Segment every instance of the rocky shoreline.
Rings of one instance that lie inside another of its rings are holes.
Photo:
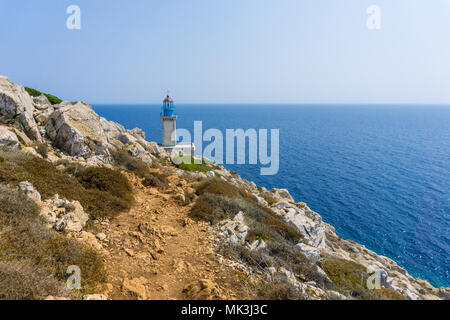
[[[22,151],[36,157],[44,158],[56,166],[64,161],[78,164],[87,167],[114,167],[112,155],[116,150],[126,150],[128,154],[148,165],[165,171],[179,179],[181,187],[191,181],[201,183],[210,179],[225,183],[245,193],[252,207],[275,216],[274,224],[281,223],[283,228],[296,233],[298,241],[288,242],[289,250],[295,250],[305,258],[308,271],[294,270],[289,264],[267,265],[251,263],[226,257],[221,251],[225,243],[239,249],[270,256],[274,249],[267,248],[269,241],[262,236],[252,236],[255,227],[247,212],[241,211],[222,217],[219,222],[213,223],[216,251],[221,260],[261,282],[281,277],[297,290],[304,299],[351,299],[352,295],[346,294],[347,287],[354,286],[354,279],[344,279],[341,270],[351,267],[360,271],[364,280],[356,285],[367,294],[366,279],[376,275],[380,286],[375,288],[381,296],[420,300],[450,299],[450,288],[435,288],[426,281],[414,278],[393,260],[379,255],[354,241],[341,239],[335,232],[334,227],[322,221],[322,217],[302,202],[296,202],[286,189],[265,190],[220,166],[212,166],[208,172],[193,172],[177,169],[170,161],[170,156],[160,149],[155,142],[148,142],[143,131],[139,129],[127,130],[121,125],[101,117],[85,102],[63,102],[52,105],[45,96],[31,97],[23,87],[11,81],[6,76],[0,76],[0,146]],[[101,241],[106,238],[101,235],[96,237],[84,230],[90,218],[79,202],[61,199],[56,195],[43,201],[40,194],[28,181],[21,181],[17,188],[40,205],[42,215],[49,227],[94,245],[97,250],[102,251]],[[195,201],[199,196],[192,187],[182,187],[184,192],[174,195],[184,204],[195,206]],[[39,145],[45,145],[45,157],[39,150]],[[332,269],[336,264],[338,271]]]

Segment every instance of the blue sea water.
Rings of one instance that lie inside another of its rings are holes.
[[[203,129],[216,128],[221,130],[239,128],[280,129],[280,168],[278,174],[273,176],[260,176],[260,165],[224,165],[229,169],[236,171],[243,177],[269,189],[273,187],[288,188],[296,201],[304,201],[315,211],[322,215],[324,221],[334,226],[341,237],[357,241],[378,253],[392,258],[414,276],[426,279],[436,286],[450,286],[449,262],[450,244],[450,106],[362,105],[177,105],[178,127],[193,130],[193,120],[203,120]],[[94,105],[96,112],[110,120],[117,121],[129,129],[136,127],[142,128],[150,141],[161,142],[160,105]]]

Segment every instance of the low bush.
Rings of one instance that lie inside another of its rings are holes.
[[[335,285],[335,289],[350,298],[366,300],[380,299],[383,300],[402,300],[406,298],[393,290],[382,287],[381,289],[375,290],[371,290],[367,288],[367,280],[369,276],[365,267],[355,262],[341,259],[329,256],[324,256],[319,262],[322,268]]]
[[[147,163],[138,158],[134,157],[125,149],[117,149],[111,153],[112,156],[116,165],[121,167],[127,170],[132,172],[141,177],[145,177],[145,176],[149,171],[149,167]]]
[[[219,195],[224,196],[230,198],[240,198],[245,199],[249,197],[246,192],[230,183],[216,178],[212,178],[205,181],[201,183],[196,187],[196,191],[197,195],[201,195],[207,193]]]
[[[215,194],[208,193],[204,193],[197,199],[193,207],[190,212],[190,216],[195,219],[211,222],[209,223],[214,224],[223,219],[223,215],[227,215],[229,219],[233,219],[236,214],[242,210],[238,203],[233,200],[223,196]]]
[[[55,96],[50,94],[40,92],[40,91],[28,87],[24,87],[27,92],[28,92],[30,96],[35,97],[37,97],[43,94],[45,96],[46,96],[49,101],[52,105],[61,103],[62,101],[62,100]]]
[[[55,231],[47,228],[44,222],[39,216],[39,207],[31,200],[17,191],[6,186],[0,186],[0,200],[2,204],[0,211],[0,260],[3,264],[0,268],[0,297],[5,296],[16,299],[39,298],[45,294],[58,294],[58,280],[61,286],[66,278],[67,266],[76,265],[80,267],[82,274],[82,292],[94,292],[98,284],[106,281],[106,273],[102,259],[96,252],[72,239],[68,239]],[[39,276],[23,272],[28,270],[37,271]],[[38,285],[42,285],[42,288],[34,288]],[[26,281],[22,277],[28,277]],[[17,285],[20,281],[23,285]]]
[[[130,209],[133,198],[132,190],[125,177],[118,171],[106,168],[85,168],[78,165],[70,164],[66,164],[67,167],[65,171],[57,169],[55,165],[40,158],[14,150],[0,149],[0,156],[5,159],[0,165],[0,181],[13,184],[16,184],[22,181],[29,181],[41,194],[44,199],[52,198],[57,193],[63,198],[71,200],[78,200],[86,211],[93,218],[104,216],[112,217],[122,211]]]
[[[305,300],[308,298],[300,292],[298,288],[293,285],[286,279],[281,278],[277,279],[271,283],[265,283],[262,287],[258,288],[258,292],[260,296],[264,299],[269,300]]]
[[[46,143],[37,143],[35,147],[37,153],[40,154],[44,159],[48,158],[48,147]]]
[[[64,284],[53,276],[44,268],[34,265],[30,261],[14,262],[0,262],[0,300],[41,300],[50,295],[55,296],[67,296],[68,294],[64,288]]]
[[[212,168],[208,164],[203,161],[200,163],[195,163],[194,159],[193,157],[185,156],[174,157],[173,161],[179,169],[186,170],[184,171],[198,172],[202,172],[204,173],[212,170]]]
[[[151,172],[153,173],[148,173],[144,176],[144,180],[142,182],[143,185],[148,187],[149,186],[164,190],[170,186],[170,183],[166,176],[156,172]]]

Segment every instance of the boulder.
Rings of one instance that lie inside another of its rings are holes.
[[[313,262],[317,262],[320,257],[320,251],[316,248],[302,243],[298,243],[296,246],[297,249],[302,253],[310,260]]]
[[[34,105],[36,109],[43,110],[47,109],[51,104],[45,95],[41,94],[40,96],[32,98],[33,102]]]
[[[59,195],[55,195],[55,197],[43,202],[40,214],[44,219],[46,221],[49,228],[53,228],[58,231],[75,232],[80,232],[84,228],[89,218],[88,214],[84,212],[83,208],[78,201],[69,201],[65,199],[59,199]]]
[[[122,286],[122,290],[126,293],[130,294],[136,298],[139,299],[144,300],[147,298],[146,287],[147,281],[144,277],[140,277],[138,278],[128,279],[124,279]]]
[[[11,81],[5,76],[0,76],[0,115],[4,116],[8,118],[13,118],[20,114],[24,112],[28,112],[29,114],[33,114],[34,108],[33,102],[30,96],[23,87]]]
[[[18,190],[26,195],[32,199],[39,202],[40,200],[41,202],[41,197],[40,193],[36,190],[35,190],[33,186],[30,182],[26,181],[25,181],[18,183]]]
[[[294,200],[287,189],[283,189],[273,188],[271,191],[275,197],[279,199],[286,200],[289,202],[294,202]]]
[[[298,208],[295,204],[291,204],[285,201],[278,203],[271,207],[273,211],[291,225],[295,227],[299,232],[303,234],[304,238],[308,242],[307,244],[313,247],[318,248],[324,248],[326,243],[326,225],[320,220],[309,218],[312,217],[316,217],[312,213],[306,214],[304,209]]]
[[[223,299],[224,295],[222,291],[218,285],[212,281],[208,279],[201,279],[190,284],[184,287],[183,292],[187,297],[189,299],[202,300],[206,300]]]
[[[26,111],[22,113],[21,113],[18,118],[19,123],[21,124],[26,134],[30,139],[35,141],[42,142],[42,138],[40,132],[38,128],[35,120],[32,115],[32,114]]]
[[[0,146],[4,146],[13,148],[17,148],[19,145],[19,141],[17,135],[13,132],[9,130],[9,128],[0,125]]]
[[[97,155],[106,156],[110,155],[108,149],[114,148],[111,144],[115,139],[118,143],[117,137],[126,130],[119,125],[108,121],[97,115],[88,104],[82,102],[72,103],[63,102],[59,109],[55,110],[48,119],[45,127],[47,135],[56,147],[72,156],[81,156],[87,158]]]
[[[44,110],[40,110],[36,112],[35,112],[34,116],[36,121],[39,125],[44,125],[55,109],[52,107],[50,106]]]

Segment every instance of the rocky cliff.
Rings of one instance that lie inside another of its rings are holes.
[[[0,170],[0,182],[8,188],[14,188],[38,205],[40,218],[47,229],[68,239],[74,239],[96,251],[106,263],[108,278],[91,291],[102,295],[86,295],[85,298],[200,298],[205,299],[238,298],[351,299],[449,299],[449,288],[435,288],[426,281],[414,278],[392,260],[380,255],[353,241],[341,239],[333,228],[303,202],[296,202],[286,189],[266,190],[215,164],[184,170],[177,168],[155,142],[148,142],[140,129],[127,130],[121,125],[98,116],[86,102],[65,102],[52,105],[45,96],[31,97],[23,87],[0,75]],[[120,172],[124,182],[117,186],[106,183],[100,174],[112,176],[111,172],[90,172],[88,168],[106,168]],[[8,273],[18,263],[9,261],[8,255],[0,256],[0,295]],[[124,196],[114,191],[129,183],[134,202]],[[27,165],[33,161],[44,170],[32,173]],[[52,179],[53,189],[43,186],[42,179]],[[109,210],[118,211],[118,215],[99,215]],[[8,173],[9,167],[20,168],[21,172]],[[93,198],[102,203],[112,203],[106,210]],[[53,174],[41,175],[45,170],[54,170]],[[57,291],[62,298],[72,296]],[[7,230],[0,225],[0,232]]]

